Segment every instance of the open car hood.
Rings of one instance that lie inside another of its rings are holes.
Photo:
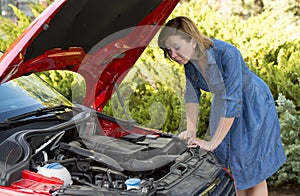
[[[79,0],[58,0],[53,3],[38,17],[29,26],[16,40],[6,52],[1,56],[0,63],[0,82],[2,83],[15,78],[37,72],[49,70],[68,70],[79,73],[85,78],[87,90],[85,99],[83,104],[101,111],[103,107],[112,95],[114,85],[120,83],[128,71],[134,64],[141,54],[175,7],[179,0]]]

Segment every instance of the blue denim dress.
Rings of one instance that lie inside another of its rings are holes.
[[[218,125],[220,117],[234,117],[235,119],[229,132],[222,142],[214,151],[214,152],[225,168],[229,166],[235,181],[237,189],[242,190],[252,187],[266,179],[276,172],[279,168],[286,160],[280,136],[280,126],[274,100],[267,84],[251,71],[245,63],[242,56],[237,48],[230,44],[213,38],[214,46],[207,50],[208,63],[206,69],[206,73],[202,75],[197,62],[191,61],[185,64],[186,84],[186,91],[185,98],[186,102],[200,103],[201,90],[212,92],[213,96],[212,104],[210,114],[209,129],[211,138],[213,136]]]

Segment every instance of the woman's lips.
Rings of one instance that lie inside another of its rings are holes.
[[[181,59],[174,59],[177,63],[182,64],[183,62],[183,60]]]

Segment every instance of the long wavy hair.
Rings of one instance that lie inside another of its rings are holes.
[[[199,54],[203,54],[206,49],[212,47],[213,45],[213,41],[208,37],[199,32],[197,25],[189,18],[182,16],[180,16],[175,18],[168,21],[161,31],[158,38],[158,44],[160,48],[164,51],[164,56],[169,59],[172,59],[169,54],[167,49],[165,45],[165,41],[171,36],[178,35],[183,39],[189,42],[192,38],[196,40],[197,44],[196,49],[196,54],[201,55]]]

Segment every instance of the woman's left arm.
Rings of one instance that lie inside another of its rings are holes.
[[[194,147],[199,146],[204,149],[210,151],[212,151],[216,149],[221,143],[229,131],[233,123],[234,119],[235,118],[227,118],[221,117],[216,131],[214,135],[210,141],[207,141],[196,138],[193,140],[189,146],[190,147]]]

